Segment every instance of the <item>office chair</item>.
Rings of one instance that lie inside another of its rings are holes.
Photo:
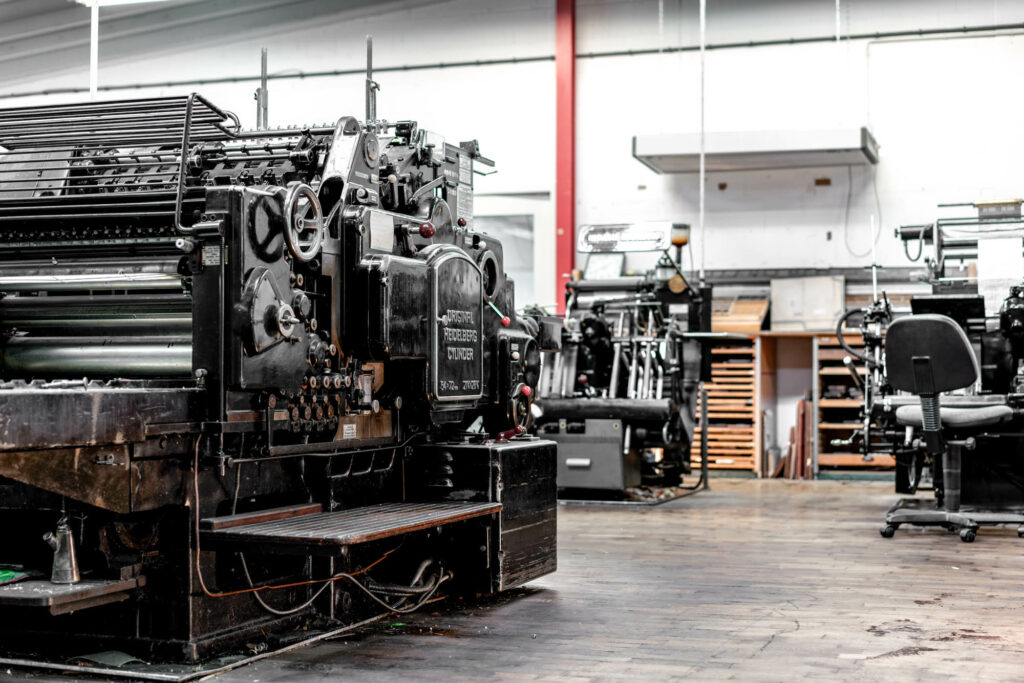
[[[978,380],[979,368],[973,349],[963,329],[952,319],[944,315],[926,314],[898,318],[888,328],[885,344],[885,364],[888,382],[894,389],[918,395],[920,406],[911,405],[898,407],[895,415],[898,425],[921,428],[926,456],[930,459],[935,482],[936,504],[934,510],[909,506],[919,502],[912,499],[901,500],[887,512],[881,536],[891,538],[900,525],[939,526],[958,531],[962,541],[973,542],[979,525],[978,515],[960,511],[961,463],[964,451],[974,451],[975,441],[972,434],[983,428],[1011,419],[1014,411],[1008,406],[988,403],[974,407],[941,407],[939,398],[942,393],[969,387]],[[963,438],[945,440],[943,428]],[[985,523],[999,523],[986,518]]]

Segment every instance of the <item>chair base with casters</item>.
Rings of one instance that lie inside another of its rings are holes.
[[[929,503],[915,499],[901,499],[887,511],[884,525],[879,531],[884,538],[892,538],[899,527],[904,524],[919,526],[939,526],[958,533],[963,542],[973,542],[981,525],[1018,524],[1018,536],[1024,536],[1024,513],[1015,511],[961,509],[961,473],[963,452],[975,451],[977,439],[968,437],[945,442],[941,460],[936,457],[936,501]],[[1006,405],[985,405],[977,407],[946,409],[941,413],[941,422],[944,428],[963,430],[977,429],[993,426],[1012,418],[1013,411]],[[917,406],[903,406],[896,410],[896,420],[901,426],[922,427],[922,412]]]
[[[981,526],[1018,525],[1017,532],[1018,537],[1024,537],[1024,511],[986,511],[964,510],[957,512],[950,512],[938,507],[934,501],[924,501],[917,499],[901,499],[887,511],[884,526],[878,531],[884,538],[892,538],[899,527],[905,524],[920,526],[936,526],[959,532],[961,540],[965,542],[974,542],[978,530]]]

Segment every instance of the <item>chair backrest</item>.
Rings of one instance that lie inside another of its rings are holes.
[[[895,389],[916,394],[945,392],[967,387],[975,383],[979,375],[978,363],[969,339],[961,327],[951,317],[935,314],[906,316],[893,321],[887,329],[885,341],[885,363],[888,382]]]

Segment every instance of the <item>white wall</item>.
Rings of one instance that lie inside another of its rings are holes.
[[[881,221],[876,260],[890,265],[905,265],[901,244],[891,234],[897,224],[932,220],[937,203],[1022,195],[1024,188],[1017,162],[1024,153],[1024,140],[1013,120],[1024,101],[1015,83],[1024,68],[1024,37],[1017,35],[946,40],[857,41],[710,51],[706,54],[706,123],[709,131],[821,128],[868,125],[882,147],[878,168],[838,168],[711,174],[706,185],[706,262],[708,268],[749,268],[854,266],[869,263],[872,216]],[[579,69],[578,219],[580,224],[665,219],[697,224],[698,182],[696,175],[657,175],[631,158],[630,137],[635,134],[699,130],[698,53],[684,53],[580,60]],[[1022,4],[994,3],[847,2],[847,7],[878,9],[877,22],[860,21],[864,31],[909,29],[917,16],[921,27],[1021,21]],[[780,10],[781,3],[749,3],[745,13],[729,15],[747,27],[750,39],[779,37],[779,16],[789,17],[796,36],[806,23],[794,20],[801,8],[823,36],[834,30],[833,2],[792,2]],[[718,3],[711,2],[708,21],[708,43],[742,39],[738,26],[715,20]],[[643,34],[657,45],[657,2],[652,13],[633,12],[632,21],[655,31]],[[600,49],[623,47],[613,36],[603,35],[591,41]],[[814,178],[829,177],[831,186],[815,187]]]
[[[1024,157],[1024,135],[1019,134],[1024,37],[1013,35],[945,40],[866,41],[714,50],[707,53],[706,119],[709,131],[869,125],[882,148],[876,181],[883,228],[877,249],[880,263],[904,264],[901,248],[890,232],[899,223],[931,220],[938,202],[1020,195],[1024,188],[1015,161]],[[215,44],[163,45],[155,35],[152,49],[112,62],[101,59],[101,85],[256,73],[260,46],[268,46],[272,73],[360,68],[364,57],[363,36],[374,33],[377,66],[551,55],[554,50],[554,0],[409,0],[373,16],[364,10],[282,27],[244,26]],[[540,303],[554,304],[554,63],[532,63],[381,73],[380,113],[387,118],[416,118],[426,127],[457,140],[479,138],[484,154],[498,160],[500,173],[478,180],[478,212],[533,212],[536,217],[536,289]],[[639,55],[578,60],[577,222],[582,223],[667,219],[696,223],[698,187],[694,175],[658,176],[633,159],[630,152],[632,135],[698,129],[697,53]],[[865,265],[869,246],[869,217],[878,214],[870,172],[853,168],[846,247],[847,168],[713,174],[707,186],[707,268]],[[657,0],[578,0],[578,53],[696,43],[696,0],[663,0],[664,20],[659,31]],[[844,34],[1024,21],[1024,3],[1007,0],[842,0],[841,25]],[[708,42],[713,43],[828,35],[835,31],[833,0],[713,0],[709,2]],[[364,111],[361,76],[271,81],[270,123],[320,122]],[[29,81],[0,69],[0,93],[88,83],[86,64],[55,64],[52,77]],[[194,87],[252,124],[254,82]],[[0,106],[78,99],[81,95],[3,100]],[[110,98],[165,92],[158,90],[104,92]],[[816,177],[830,177],[831,187],[815,187]]]

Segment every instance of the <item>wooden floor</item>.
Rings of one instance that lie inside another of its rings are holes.
[[[1024,543],[1012,529],[983,529],[974,545],[942,531],[900,530],[894,540],[882,539],[877,532],[882,511],[894,499],[891,484],[864,482],[796,482],[723,479],[712,481],[712,490],[654,508],[562,507],[559,519],[559,571],[503,598],[473,605],[436,604],[433,612],[388,619],[362,632],[281,655],[217,677],[217,683],[346,680],[611,680],[723,679],[754,680],[1021,680],[1024,676]]]
[[[559,519],[559,571],[505,598],[482,605],[435,607],[441,611],[386,621],[368,632],[300,650],[218,677],[217,681],[316,681],[335,678],[387,680],[558,679],[691,679],[1020,680],[1024,675],[1024,543],[1012,529],[983,529],[974,545],[942,531],[901,530],[892,541],[877,534],[881,512],[894,499],[891,484],[859,482],[795,482],[713,479],[713,490],[655,508],[563,507]]]

